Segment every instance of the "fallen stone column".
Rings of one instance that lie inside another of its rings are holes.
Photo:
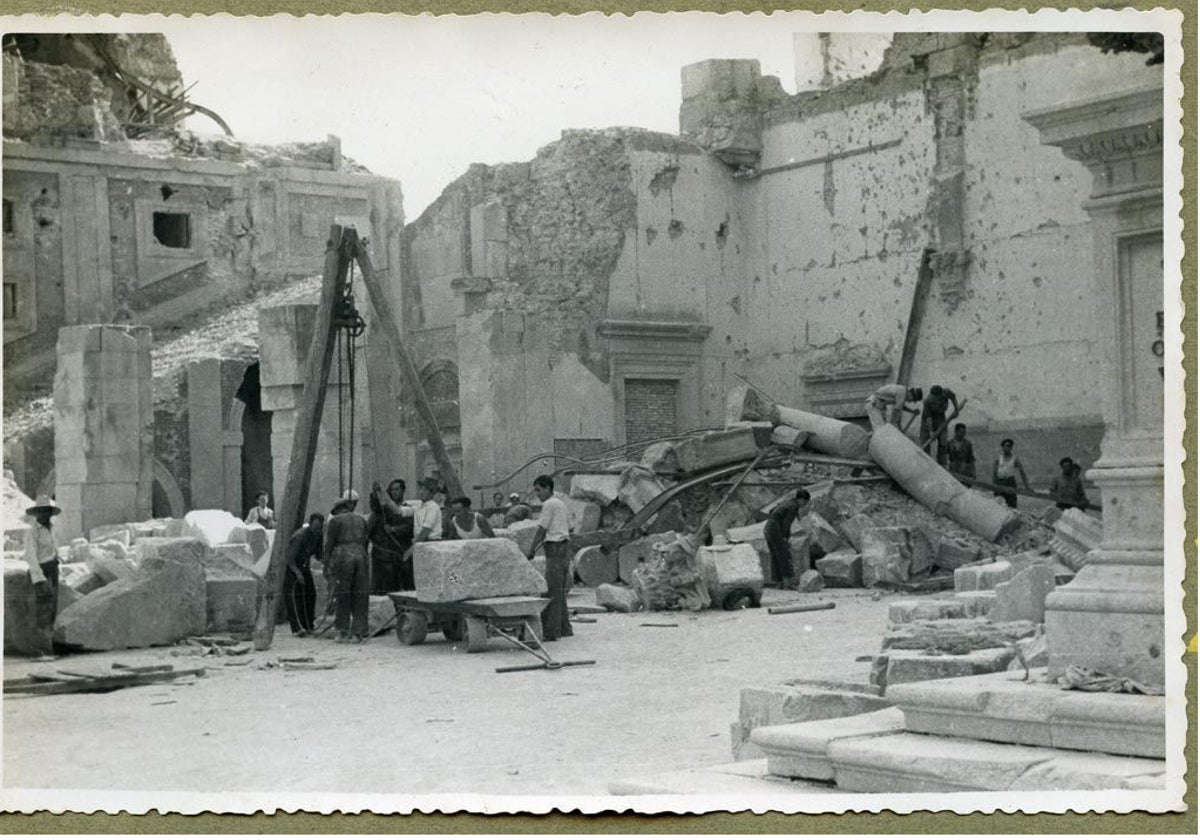
[[[945,516],[983,539],[994,542],[1017,527],[1020,521],[1015,512],[992,499],[965,487],[898,429],[890,426],[882,426],[875,429],[869,443],[869,456],[915,499],[936,514]]]
[[[860,458],[867,454],[871,435],[859,426],[850,423],[784,406],[777,405],[773,407],[771,420],[808,434],[804,446],[814,451],[845,458]]]

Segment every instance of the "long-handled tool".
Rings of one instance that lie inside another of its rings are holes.
[[[493,625],[490,630],[520,648],[530,653],[540,660],[539,664],[533,665],[509,666],[495,668],[496,673],[505,673],[543,669],[548,670],[559,670],[565,667],[592,665],[596,664],[596,660],[556,661],[544,650],[539,639],[538,647],[533,647],[499,627]],[[527,621],[524,626],[529,636],[537,639]]]

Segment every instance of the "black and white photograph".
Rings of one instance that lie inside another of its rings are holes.
[[[1182,12],[1142,11],[565,15],[13,16],[3,23],[3,673],[0,808],[18,812],[668,813],[1182,812],[1187,708],[1184,503],[1183,232]]]

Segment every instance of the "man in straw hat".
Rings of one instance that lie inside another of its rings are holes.
[[[48,496],[40,495],[34,505],[26,509],[26,514],[34,519],[33,525],[25,532],[24,557],[29,568],[36,599],[36,633],[40,654],[45,657],[53,655],[52,637],[57,605],[57,594],[59,578],[59,559],[57,555],[58,536],[51,518],[61,513],[61,509],[52,502]]]
[[[354,490],[348,490],[332,507],[325,528],[323,555],[323,568],[332,574],[334,595],[336,605],[335,626],[339,632],[339,642],[345,642],[364,639],[367,633],[369,604],[368,525],[366,518],[354,512],[359,497]]]

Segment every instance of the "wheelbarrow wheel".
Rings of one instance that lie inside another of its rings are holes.
[[[398,616],[396,629],[396,633],[401,644],[409,646],[419,645],[425,641],[428,629],[428,624],[425,614],[418,612],[407,611]]]
[[[473,616],[464,616],[466,652],[478,652],[483,650],[487,647],[488,637],[488,629],[486,620]]]
[[[452,642],[458,642],[463,639],[464,633],[463,619],[459,615],[441,622],[441,630],[444,638]]]

